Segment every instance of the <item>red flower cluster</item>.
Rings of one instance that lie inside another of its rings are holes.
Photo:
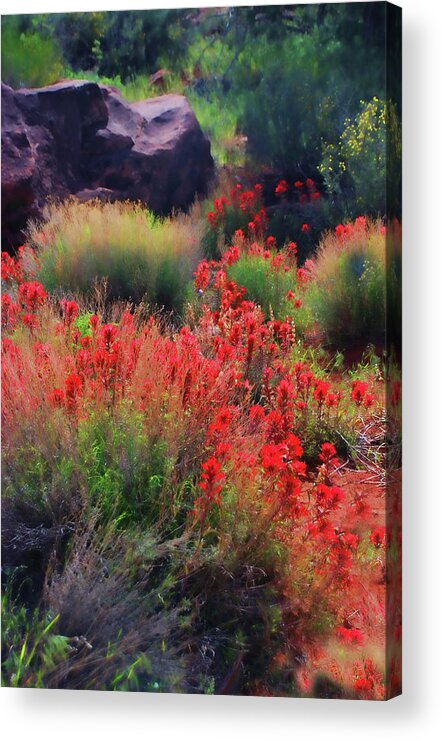
[[[377,527],[373,529],[370,535],[369,540],[377,549],[384,547],[385,543],[385,527]]]
[[[359,629],[350,627],[350,628],[343,626],[339,626],[336,631],[337,635],[341,642],[348,645],[362,645],[364,641],[363,634]]]
[[[365,657],[363,664],[359,662],[355,663],[354,668],[354,689],[362,698],[371,699],[375,698],[384,699],[384,693],[383,676],[375,667],[371,659]]]
[[[287,181],[282,179],[282,181],[281,179],[276,187],[275,192],[276,195],[281,195],[287,192],[289,185]]]
[[[345,224],[340,224],[335,227],[335,232],[338,239],[342,241],[352,238],[358,234],[362,233],[366,231],[367,224],[365,216],[359,216],[352,222]]]
[[[202,465],[202,479],[198,486],[204,493],[204,501],[207,502],[219,504],[220,502],[220,495],[225,480],[225,476],[222,472],[220,463],[215,458],[211,457]]]
[[[34,281],[35,282],[23,282],[19,285],[18,292],[18,300],[23,306],[25,308],[34,313],[44,304],[47,298],[47,294],[42,285],[38,282]]]
[[[262,204],[262,187],[259,183],[249,190],[243,190],[242,186],[238,184],[230,190],[229,199],[225,196],[214,199],[213,206],[213,210],[208,213],[207,217],[210,227],[215,231],[222,228],[228,216],[233,217],[235,221],[242,225],[242,231],[244,234],[246,229],[250,238],[263,237],[267,227],[267,215],[265,209]]]
[[[316,185],[312,178],[307,178],[305,182],[298,180],[294,182],[294,187],[299,203],[304,204],[317,201],[321,197],[320,192],[316,189]],[[284,196],[289,190],[290,186],[286,179],[282,179],[278,183],[275,189],[275,194],[278,196]]]
[[[20,260],[16,260],[5,251],[3,251],[1,255],[1,277],[2,281],[7,281],[20,282],[22,278],[22,269],[21,265]],[[21,247],[22,250],[25,247]]]

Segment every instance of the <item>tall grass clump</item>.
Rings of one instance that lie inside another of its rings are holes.
[[[386,260],[386,229],[379,220],[371,221],[359,216],[354,223],[337,226],[335,232],[327,232],[319,245],[314,264],[315,279],[310,283],[305,300],[327,338],[334,343],[377,341],[384,340],[386,327],[386,278],[392,295],[390,310],[396,311],[398,307],[391,304],[399,302],[398,290],[400,265],[397,260]]]
[[[140,205],[127,202],[103,203],[96,201],[82,204],[70,198],[65,203],[49,205],[46,212],[46,223],[32,225],[30,232],[30,241],[37,251],[39,263],[39,278],[47,290],[87,293],[97,281],[106,280],[110,298],[138,301],[142,300],[177,311],[181,310],[186,299],[187,287],[200,256],[200,243],[203,229],[194,212],[189,215],[175,215],[171,218],[159,219]]]

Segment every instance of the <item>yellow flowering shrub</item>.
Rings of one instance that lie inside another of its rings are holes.
[[[345,120],[343,131],[337,144],[323,142],[323,155],[320,170],[328,190],[333,197],[343,199],[346,215],[351,216],[367,213],[377,216],[385,215],[387,197],[389,210],[394,208],[401,185],[398,163],[401,156],[401,132],[395,108],[391,102],[382,101],[377,96],[368,101],[360,101],[361,109],[355,118]]]

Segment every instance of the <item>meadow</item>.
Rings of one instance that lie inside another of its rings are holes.
[[[5,81],[15,86],[48,84],[60,78],[85,77],[114,84],[132,101],[170,91],[186,94],[212,145],[217,174],[207,198],[198,198],[188,212],[157,216],[144,203],[64,200],[47,204],[43,219],[29,222],[21,247],[2,252],[2,683],[6,686],[384,700],[401,692],[400,546],[401,404],[400,346],[401,286],[401,215],[399,204],[400,109],[382,87],[380,2],[353,6],[332,6],[319,17],[317,7],[263,8],[263,19],[250,8],[219,11],[157,11],[133,16],[130,31],[123,14],[66,14],[9,20],[2,28]],[[137,56],[136,30],[150,33],[149,59]],[[352,56],[358,100],[348,99],[347,58]],[[158,67],[168,70],[160,91],[150,78]],[[120,33],[119,59],[111,57],[111,38]],[[386,203],[386,140],[392,164]],[[220,76],[219,58],[229,60]]]

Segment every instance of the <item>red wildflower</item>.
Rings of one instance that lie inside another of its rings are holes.
[[[326,406],[330,408],[333,407],[337,407],[339,403],[340,399],[340,394],[338,393],[328,393],[328,394],[325,401]]]
[[[222,260],[226,265],[230,266],[239,259],[240,253],[238,245],[232,245],[224,254]],[[240,231],[242,235],[242,239],[244,238],[243,233],[240,229],[236,233],[236,238],[239,231]]]
[[[309,279],[309,275],[307,271],[303,268],[298,268],[296,272],[297,281],[300,283],[306,283]]]
[[[351,398],[359,407],[363,401],[365,395],[368,387],[368,385],[366,382],[355,380],[352,384]]]
[[[319,459],[327,464],[331,460],[336,457],[336,449],[332,443],[327,442],[322,444],[321,451],[319,455]]]
[[[98,329],[100,324],[100,320],[98,316],[94,313],[90,318],[89,320],[89,324],[93,333],[95,334],[96,333]]]
[[[209,223],[210,227],[214,229],[217,225],[217,218],[216,214],[212,211],[210,211],[207,215],[207,219]]]
[[[116,340],[118,333],[118,328],[113,324],[106,324],[101,326],[100,331],[100,339],[103,347],[106,351],[110,351],[113,345]]]
[[[283,457],[284,450],[283,449],[283,445],[277,444],[266,444],[261,448],[260,453],[263,468],[268,475],[275,475],[285,468],[285,463]]]
[[[213,422],[209,427],[209,434],[218,433],[223,433],[229,430],[231,422],[233,418],[233,414],[232,410],[228,407],[221,407],[218,411]]]
[[[6,293],[2,295],[2,326],[12,328],[16,321],[20,312],[20,306],[12,300],[10,296]]]
[[[349,532],[342,534],[341,539],[345,546],[351,550],[355,550],[357,548],[359,540],[356,534],[350,532]]]
[[[48,403],[55,408],[63,406],[65,401],[65,396],[63,390],[58,388],[54,388],[48,395]]]
[[[369,536],[369,541],[378,549],[384,546],[385,542],[385,527],[377,527],[371,531],[370,538]]]
[[[246,360],[247,364],[250,364],[256,345],[256,338],[254,334],[249,334],[247,338],[247,351]]]
[[[313,394],[313,398],[319,403],[317,404],[322,404],[324,401],[328,392],[330,385],[329,383],[322,380],[317,380]]]
[[[275,190],[275,194],[277,195],[281,195],[285,193],[288,189],[289,186],[287,181],[285,180],[280,180]]]
[[[343,626],[339,626],[336,631],[337,635],[342,642],[349,645],[362,645],[364,641],[363,633],[357,628],[347,628]]]
[[[359,229],[363,229],[363,231],[366,227],[366,218],[363,216],[358,216],[355,220],[355,224]]]
[[[291,462],[296,458],[300,458],[303,454],[303,448],[301,444],[300,440],[297,436],[293,434],[289,434],[285,442],[288,450],[289,456]]]
[[[284,260],[284,256],[282,252],[280,252],[274,256],[271,261],[271,266],[276,272],[280,270],[283,264]]]
[[[334,509],[338,507],[340,503],[342,503],[344,499],[344,494],[341,488],[337,486],[329,486],[321,483],[316,486],[315,491],[317,502],[326,509]]]
[[[298,189],[302,188],[304,184],[302,181],[298,180],[294,182],[294,187]]]
[[[344,238],[347,232],[347,227],[342,224],[340,224],[335,227],[335,232],[338,239],[341,240]]]
[[[47,294],[40,282],[24,282],[19,286],[18,293],[18,299],[29,311],[34,312],[44,303],[47,297]]]
[[[220,463],[213,457],[212,457],[202,464],[202,471],[201,481],[199,484],[199,488],[204,492],[205,500],[209,502],[219,503],[219,496],[226,478],[222,472]]]
[[[305,233],[310,231],[310,226],[308,224],[304,223],[301,228],[301,231]]]
[[[268,236],[266,240],[266,247],[267,245],[268,249],[272,249],[275,248],[276,244],[276,240],[274,236]]]
[[[196,289],[201,291],[205,291],[209,284],[210,276],[209,266],[207,261],[203,260],[199,264],[194,274],[195,276],[194,284]]]
[[[38,322],[36,317],[35,315],[30,313],[27,313],[22,316],[22,321],[25,326],[31,331],[32,331],[36,330],[38,326]]]
[[[80,376],[74,373],[70,373],[67,377],[65,381],[65,390],[66,404],[67,408],[71,411],[76,411],[78,403],[79,398],[82,390],[82,382]]]
[[[78,304],[74,301],[60,300],[60,305],[62,310],[64,323],[69,327],[74,322],[78,315],[79,311]]]
[[[19,282],[22,278],[22,273],[21,266],[18,260],[16,260],[5,251],[1,255],[1,279],[5,281],[7,280],[11,280],[15,282]]]
[[[314,374],[310,371],[306,371],[305,373],[301,373],[298,378],[298,384],[308,390],[311,385],[314,378]]]
[[[355,690],[359,693],[367,693],[371,691],[373,687],[372,688],[372,683],[369,679],[363,678],[359,678],[354,682],[354,686]]]

